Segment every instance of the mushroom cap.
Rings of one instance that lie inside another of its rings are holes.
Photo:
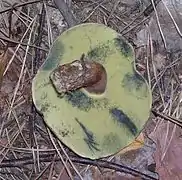
[[[69,29],[61,34],[54,43],[45,62],[39,69],[32,83],[32,93],[34,103],[38,111],[42,114],[47,125],[64,144],[80,156],[95,159],[112,155],[124,148],[134,141],[144,127],[149,117],[152,101],[151,91],[146,81],[135,69],[134,56],[134,51],[132,47],[122,36],[112,29],[101,24],[92,23],[81,24]],[[71,94],[66,94],[61,98],[54,88],[49,78],[50,74],[58,65],[68,63],[80,57],[84,53],[88,59],[96,61],[103,65],[107,74],[107,83],[105,92],[100,95],[91,94],[83,88],[72,92]]]

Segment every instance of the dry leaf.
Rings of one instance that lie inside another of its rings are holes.
[[[154,158],[156,163],[156,171],[159,173],[160,179],[170,180],[173,179],[179,180],[177,179],[182,179],[182,165],[181,167],[182,157],[181,155],[182,151],[182,145],[181,130],[180,128],[176,128],[175,134],[173,136],[172,141],[171,141],[167,150],[168,151],[164,151],[165,148],[168,144],[171,137],[171,134],[168,135],[167,139],[167,143],[165,143],[167,127],[166,123],[162,123],[156,130],[156,131],[151,134],[151,138],[156,142],[157,150],[156,150]],[[170,128],[175,126],[172,124],[170,124]],[[164,155],[165,152],[165,157]],[[161,158],[164,157],[163,159]]]
[[[143,133],[140,133],[138,137],[137,137],[135,141],[133,141],[130,145],[123,149],[117,154],[119,155],[124,154],[126,152],[139,149],[144,145],[144,137]]]

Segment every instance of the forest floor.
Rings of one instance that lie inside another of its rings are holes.
[[[63,179],[82,179],[86,180],[95,179],[117,179],[130,180],[141,179],[158,179],[158,174],[161,180],[182,179],[182,168],[181,164],[182,158],[182,133],[181,129],[182,125],[182,47],[181,34],[182,27],[180,23],[182,18],[182,4],[170,6],[169,1],[160,0],[156,1],[150,1],[126,0],[122,1],[118,0],[67,0],[66,2],[55,0],[54,1],[38,0],[27,1],[21,0],[0,0],[0,83],[1,87],[0,100],[0,179],[12,180]],[[79,157],[64,145],[59,143],[55,136],[50,132],[44,122],[42,117],[37,113],[32,100],[31,83],[39,68],[45,60],[54,41],[62,32],[73,25],[89,22],[101,23],[112,28],[122,35],[133,45],[135,52],[136,69],[146,78],[152,91],[153,99],[151,115],[140,137],[144,138],[144,144],[138,149],[132,149],[125,153],[94,161]]]

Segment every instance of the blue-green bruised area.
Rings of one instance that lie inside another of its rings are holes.
[[[137,73],[138,72],[132,71],[135,73],[126,73],[121,82],[121,86],[132,95],[138,98],[146,98],[148,95],[148,87],[145,80],[141,77],[142,76]]]
[[[114,37],[114,42],[116,46],[116,47],[120,52],[120,53],[126,57],[130,57],[133,56],[133,50],[131,46],[126,40],[126,38],[125,40],[122,36],[118,35],[115,39]]]
[[[137,135],[138,131],[136,126],[134,122],[120,109],[117,108],[113,108],[109,110],[109,112],[113,118],[116,122],[117,124],[118,122],[119,126],[125,126],[131,133],[132,134],[135,136]]]
[[[86,95],[86,94],[79,90],[71,93],[69,93],[65,94],[64,98],[66,99],[64,100],[71,104],[71,106],[76,107],[74,108],[79,108],[77,109],[81,111],[85,111],[87,112],[92,108],[96,108],[101,110],[102,109],[107,108],[107,107],[109,103],[108,99],[106,98],[99,99],[90,97]]]
[[[52,71],[59,63],[60,65],[60,62],[64,53],[64,46],[61,42],[61,40],[57,39],[53,45],[50,52],[49,53],[48,57],[42,66],[41,69],[45,71]]]
[[[113,53],[113,50],[111,46],[113,40],[111,41],[112,40],[108,40],[108,41],[103,44],[103,43],[93,48],[91,46],[91,48],[86,55],[87,59],[90,60],[96,61],[103,64],[105,63],[106,58],[108,55]]]
[[[79,122],[78,118],[75,118],[76,122],[79,124],[82,129],[84,133],[85,134],[83,138],[86,143],[91,151],[99,151],[98,146],[99,145],[96,141],[96,138],[94,137],[94,133],[92,132],[87,128],[80,122]]]

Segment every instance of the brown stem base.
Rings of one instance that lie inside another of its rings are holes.
[[[94,61],[84,60],[83,59],[83,55],[81,59],[82,60],[76,60],[70,63],[64,64],[65,65],[60,65],[56,68],[54,69],[50,75],[50,78],[53,84],[53,85],[58,93],[64,93],[76,90],[82,88],[83,88],[88,92],[92,94],[101,94],[105,91],[107,83],[107,74],[105,68],[99,63]]]

